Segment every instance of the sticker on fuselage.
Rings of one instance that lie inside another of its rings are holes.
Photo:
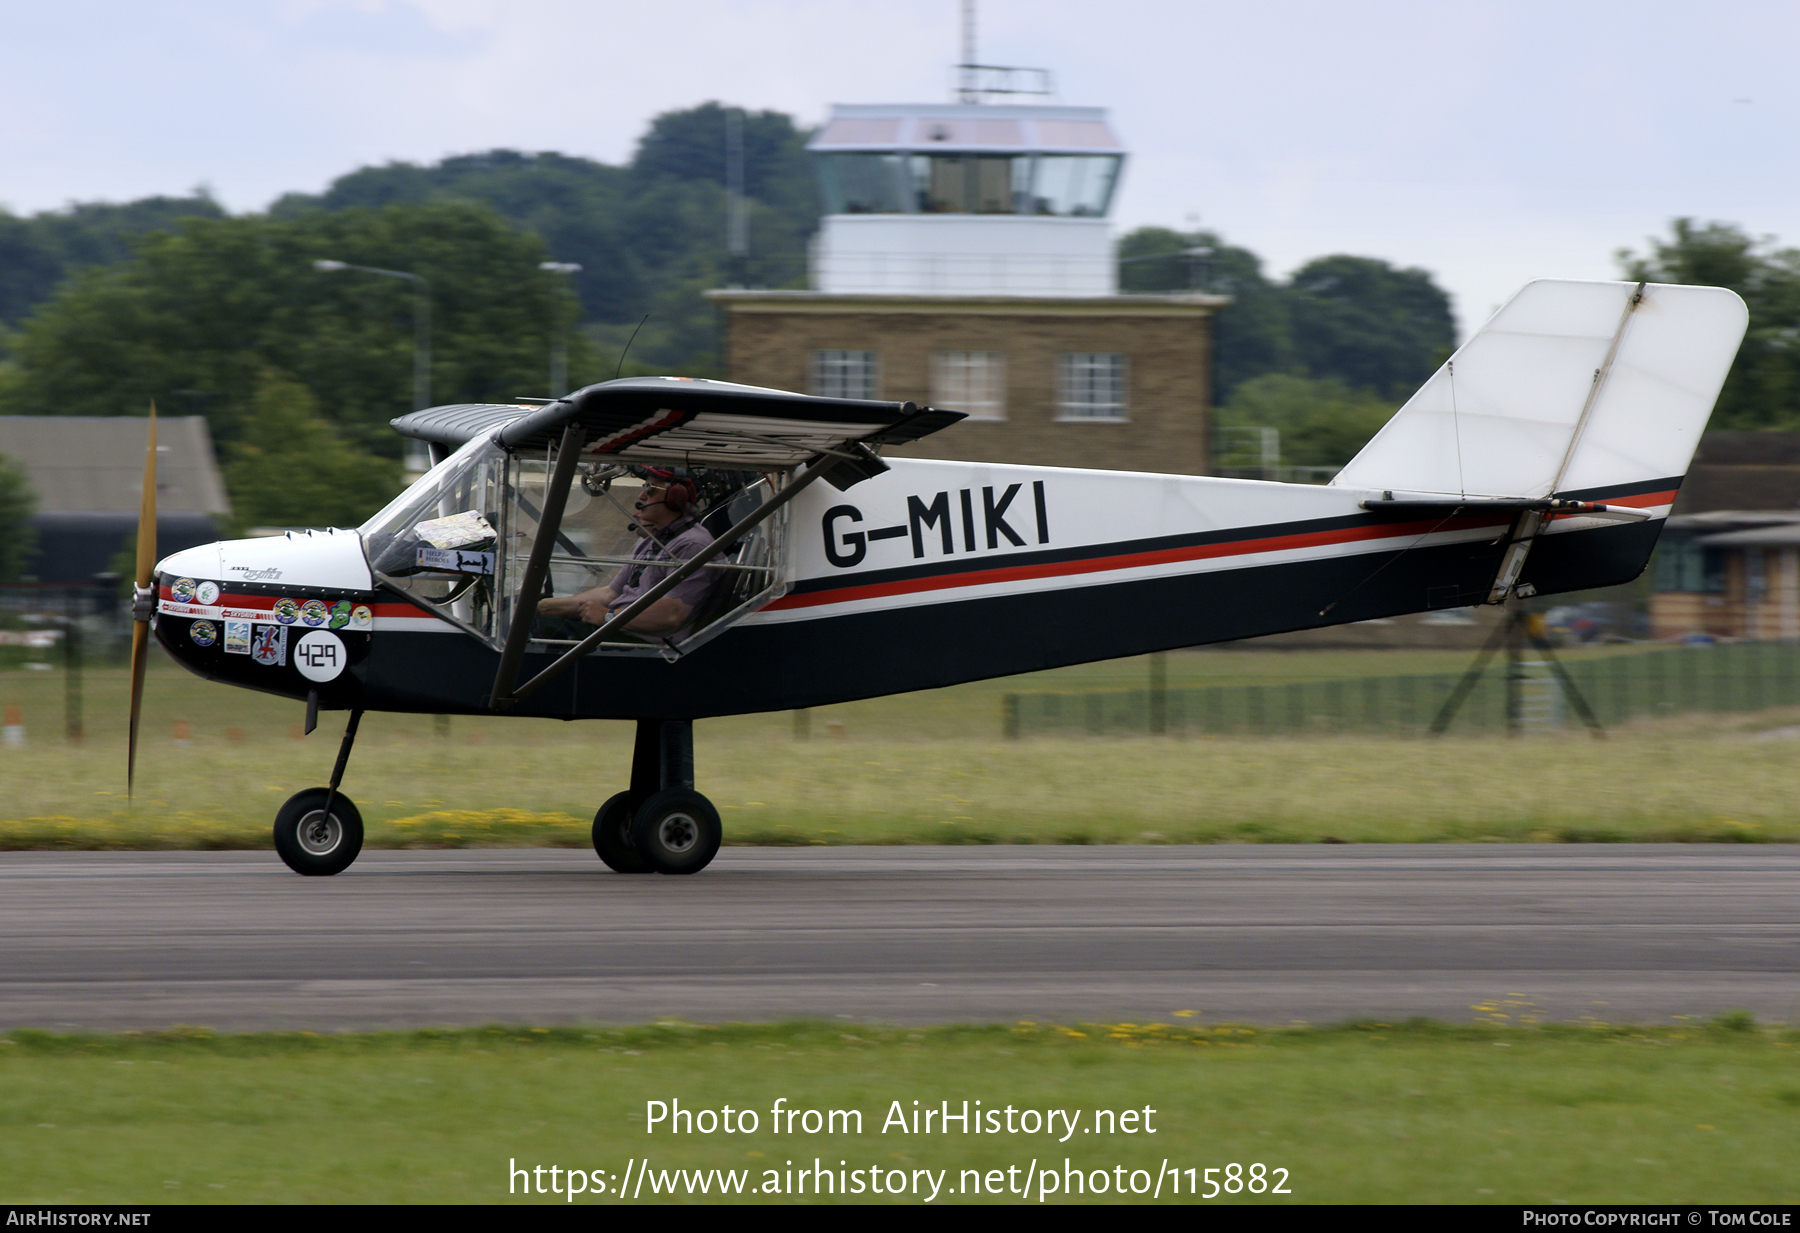
[[[250,654],[252,647],[252,622],[248,620],[225,620],[224,625],[224,636],[223,651],[228,654]]]
[[[330,629],[339,629],[349,625],[352,615],[351,606],[348,600],[340,600],[331,606],[328,625]]]
[[[220,595],[220,587],[216,583],[209,581],[201,581],[194,589],[195,600],[198,604],[210,606],[216,604]]]
[[[353,628],[360,630],[366,630],[372,627],[373,619],[373,611],[366,605],[357,605],[351,610],[350,623]]]
[[[300,607],[296,600],[284,597],[277,600],[273,606],[274,620],[284,626],[293,624],[300,617]]]
[[[294,665],[303,676],[312,681],[323,682],[335,679],[344,669],[347,659],[345,646],[336,634],[326,630],[313,630],[304,634],[296,643],[294,654]]]
[[[191,602],[194,596],[195,584],[192,579],[182,578],[171,585],[171,595],[173,599],[183,603]]]
[[[300,610],[300,619],[302,624],[314,628],[322,626],[328,621],[328,612],[325,605],[320,600],[315,599],[304,602]]]
[[[494,573],[496,553],[491,552],[474,551],[457,549],[443,550],[421,546],[416,551],[416,563],[423,569],[465,574],[490,575]]]
[[[206,620],[196,620],[189,626],[189,635],[192,642],[201,647],[210,647],[217,639],[217,629],[213,622]]]
[[[263,625],[256,627],[253,638],[251,654],[255,662],[268,666],[281,666],[286,659],[287,629],[284,625]]]

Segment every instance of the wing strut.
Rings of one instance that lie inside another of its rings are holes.
[[[873,451],[859,442],[850,442],[847,448],[858,457],[848,461],[840,456],[820,456],[809,468],[711,543],[682,564],[531,679],[507,693],[501,692],[518,668],[515,660],[510,667],[504,657],[489,706],[503,710],[531,695],[550,680],[569,669],[610,634],[624,629],[651,605],[733,545],[815,481],[827,477],[842,464],[861,469],[881,466]],[[529,632],[529,620],[522,626],[516,612],[508,643],[509,652],[516,642],[523,649],[522,628]],[[536,599],[527,597],[531,613],[535,613]],[[540,542],[545,538],[546,522],[539,527]],[[537,547],[534,543],[533,561],[537,556]],[[529,565],[526,585],[530,585]],[[557,512],[560,519],[560,497]]]
[[[510,700],[505,692],[507,685],[516,679],[536,613],[551,555],[560,531],[568,493],[585,439],[585,430],[579,423],[572,423],[563,430],[556,462],[532,547],[513,609],[512,620],[488,703],[490,709],[499,709]]]
[[[1514,594],[1527,595],[1535,591],[1528,585],[1515,591],[1530,549],[1553,517],[1548,511],[1523,510],[1513,522],[1510,541],[1486,601],[1489,605],[1501,603]],[[1632,317],[1644,298],[1646,283],[1640,280],[1629,298],[1602,365],[1595,370],[1589,392],[1550,490],[1551,497],[1563,484],[1602,390],[1605,385]]]

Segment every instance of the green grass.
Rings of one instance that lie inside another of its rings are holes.
[[[813,711],[809,739],[797,739],[791,713],[706,720],[695,728],[700,785],[725,816],[727,843],[1042,843],[1642,841],[1800,841],[1800,802],[1792,741],[1752,739],[1760,732],[1800,722],[1800,710],[1683,716],[1625,724],[1600,742],[1573,731],[1558,739],[1321,737],[999,738],[999,697],[1020,681],[986,683]],[[56,673],[0,672],[0,702],[20,705],[31,736],[26,749],[0,747],[0,848],[265,848],[274,811],[291,793],[327,779],[343,717],[328,714],[313,737],[298,740],[299,704],[200,681],[163,663],[151,675],[135,805],[124,800],[123,673],[114,668],[86,674],[87,739],[71,746],[60,733],[62,682]],[[440,728],[431,716],[368,715],[343,788],[363,811],[370,846],[587,846],[592,811],[627,779],[632,725],[457,717]],[[1438,653],[1187,652],[1170,656],[1172,680],[1247,673],[1347,672],[1357,661],[1385,673]],[[1076,676],[1090,684],[1144,670],[1142,662],[1092,666],[1027,679]]]
[[[1194,1023],[1175,1012],[1165,1024],[900,1029],[831,1024],[467,1030],[362,1036],[219,1036],[196,1029],[152,1036],[68,1037],[21,1031],[0,1038],[0,1198],[12,1203],[265,1202],[525,1202],[508,1192],[509,1162],[618,1174],[647,1157],[654,1169],[751,1169],[753,1180],[819,1159],[832,1167],[947,1170],[952,1187],[963,1171],[1051,1166],[1155,1171],[1258,1163],[1287,1169],[1294,1203],[1793,1203],[1791,1146],[1800,1127],[1799,1035],[1760,1027],[1741,1014],[1673,1028],[1445,1026],[1421,1023],[1271,1031]],[[882,1127],[896,1100],[906,1114],[927,1106],[1082,1110],[1076,1134],[912,1134]],[[755,1134],[645,1132],[648,1101],[759,1112]],[[769,1111],[780,1097],[792,1108],[861,1110],[862,1133],[772,1134]],[[1148,1109],[1156,1134],[1091,1133],[1093,1110]]]

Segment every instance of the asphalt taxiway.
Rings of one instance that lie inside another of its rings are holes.
[[[1193,1010],[1195,1019],[1273,1024],[1423,1016],[1458,1021],[1496,1017],[1655,1022],[1743,1007],[1765,1020],[1800,1021],[1800,849],[1777,846],[1627,845],[724,849],[712,867],[690,878],[612,875],[587,851],[368,852],[337,878],[301,879],[270,853],[0,853],[0,1026],[102,1031],[201,1023],[221,1030],[386,1028],[488,1023],[764,1020],[800,1016],[904,1023],[1015,1020],[1143,1022]]]

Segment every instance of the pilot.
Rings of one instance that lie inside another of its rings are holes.
[[[690,512],[698,497],[694,480],[670,468],[646,467],[639,470],[645,481],[632,515],[644,534],[632,553],[634,564],[622,567],[607,585],[565,597],[544,598],[538,605],[539,615],[551,618],[571,618],[597,627],[672,573],[673,562],[685,561],[712,543],[713,538]],[[654,602],[625,628],[634,634],[667,637],[683,631],[705,600],[715,580],[715,571],[701,569]]]

